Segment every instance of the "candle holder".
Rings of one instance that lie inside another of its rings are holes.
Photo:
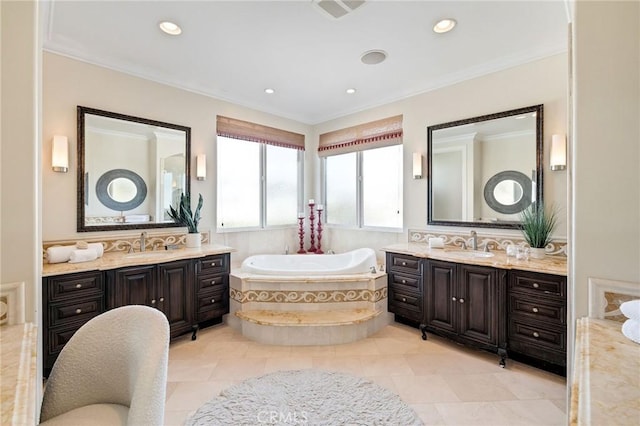
[[[298,232],[299,238],[299,250],[296,252],[299,254],[305,254],[306,252],[303,247],[304,243],[304,230],[303,226],[304,222],[304,216],[302,213],[298,218],[299,224],[299,228]]]
[[[315,203],[309,203],[310,213],[309,219],[310,225],[310,246],[307,251],[313,253],[317,252],[316,251],[315,243],[314,224],[315,217],[314,214],[314,209]]]
[[[322,226],[321,217],[323,209],[320,205],[317,210],[318,215],[317,232],[317,248],[315,252],[317,254],[321,254],[325,253],[321,250]]]

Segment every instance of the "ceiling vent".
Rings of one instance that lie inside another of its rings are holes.
[[[340,18],[346,15],[364,4],[366,2],[363,0],[313,0],[313,4],[329,15],[336,19]]]

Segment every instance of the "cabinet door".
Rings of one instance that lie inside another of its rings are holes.
[[[112,271],[113,277],[113,287],[114,291],[110,301],[110,309],[122,306],[135,304],[156,307],[158,306],[157,295],[155,289],[156,277],[156,269],[155,265],[149,265],[127,268],[123,268]]]
[[[494,346],[498,344],[498,299],[497,274],[496,269],[478,266],[460,264],[458,281],[457,302],[460,313],[459,334],[477,342]]]
[[[424,300],[425,320],[426,326],[447,333],[456,334],[456,312],[458,302],[452,300],[457,297],[454,293],[456,280],[456,264],[432,260],[428,260],[425,281],[426,288]]]
[[[190,260],[185,260],[158,265],[159,279],[159,283],[157,296],[158,304],[158,308],[162,310],[168,319],[171,329],[171,336],[173,337],[191,330],[193,312],[194,292],[194,283]]]

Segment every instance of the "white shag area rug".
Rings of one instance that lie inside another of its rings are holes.
[[[228,426],[289,425],[330,425],[403,426],[424,425],[417,414],[393,392],[378,385],[369,380],[341,373],[312,369],[301,370],[281,371],[250,379],[225,389],[216,397],[199,408],[186,422],[186,426],[202,426],[221,425]]]

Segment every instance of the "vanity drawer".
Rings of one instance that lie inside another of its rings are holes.
[[[546,326],[542,323],[527,320],[527,318],[515,317],[509,320],[509,328],[508,332],[509,338],[509,347],[520,352],[525,348],[530,346],[546,348],[566,353],[566,330],[561,328],[555,328]],[[535,350],[528,351],[532,356],[536,356]]]
[[[566,277],[547,274],[543,274],[524,271],[518,271],[512,270],[510,274],[509,283],[509,291],[522,291],[528,293],[561,298],[564,300],[566,297]]]
[[[104,299],[101,296],[80,301],[75,301],[71,303],[53,303],[49,305],[48,314],[48,327],[54,327],[70,324],[75,322],[84,323],[96,316],[105,311]]]
[[[220,274],[221,275],[213,275],[199,276],[197,279],[197,291],[209,290],[218,287],[224,286],[228,286],[229,275],[225,274],[224,275]]]
[[[419,258],[413,256],[394,253],[388,253],[387,258],[387,269],[391,271],[398,271],[420,275],[421,273],[421,262]]]
[[[394,272],[390,272],[389,274],[388,281],[389,285],[399,289],[405,288],[405,290],[413,291],[422,292],[422,280],[420,276],[398,273]]]
[[[222,254],[220,255],[208,256],[197,261],[196,268],[197,274],[209,274],[224,273],[229,272],[229,254]]]
[[[390,288],[388,303],[388,311],[401,316],[415,321],[422,321],[422,300],[420,295],[409,292],[397,292]]]
[[[557,326],[564,326],[566,323],[566,306],[563,302],[552,299],[535,298],[531,296],[511,293],[509,303],[509,314],[528,318],[534,320],[544,321]]]
[[[197,300],[197,321],[199,322],[219,317],[229,312],[229,297],[227,293],[223,288],[219,290],[206,292],[198,295]]]
[[[72,327],[54,328],[48,330],[48,340],[47,351],[49,355],[57,355],[71,338],[80,327],[81,326],[76,326]],[[52,361],[51,365],[52,367],[53,363]]]
[[[48,300],[52,302],[95,295],[100,295],[104,293],[104,286],[103,273],[96,271],[90,272],[67,275],[48,277],[45,280],[46,289],[44,294],[48,294]]]

